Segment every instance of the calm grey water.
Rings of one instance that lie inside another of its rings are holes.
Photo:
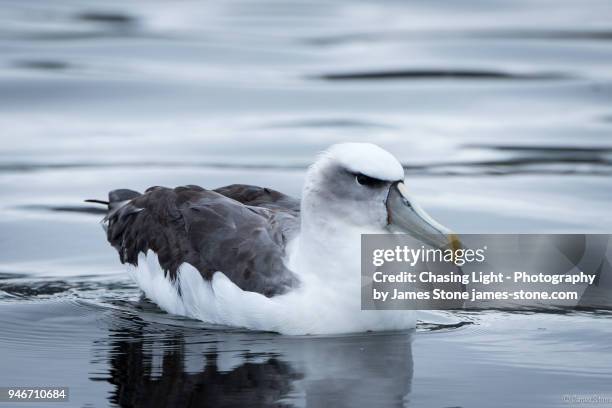
[[[102,198],[111,188],[191,184],[214,187],[235,182],[265,185],[299,196],[305,169],[319,151],[337,141],[372,141],[392,151],[404,164],[412,193],[441,222],[462,233],[553,232],[612,233],[612,1],[377,1],[229,1],[195,2],[52,1],[13,0],[0,2],[0,378],[0,386],[69,385],[71,407],[249,406],[291,406],[564,407],[563,395],[612,395],[612,315],[607,310],[558,314],[460,313],[427,313],[415,332],[328,337],[291,337],[218,328],[166,314],[145,300],[123,272],[98,223],[100,216],[85,211],[84,198]]]

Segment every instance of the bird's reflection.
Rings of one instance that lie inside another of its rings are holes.
[[[112,404],[124,407],[152,407],[315,406],[353,407],[358,406],[403,406],[410,389],[413,366],[411,350],[411,333],[368,334],[337,337],[289,337],[266,333],[216,331],[199,328],[164,325],[131,317],[128,322],[124,317],[114,320],[110,337],[98,342],[98,351],[104,359],[108,359],[108,373],[93,380],[108,381],[113,387],[109,398]]]

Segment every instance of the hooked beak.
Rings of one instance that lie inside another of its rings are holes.
[[[461,244],[457,236],[448,229],[438,223],[433,219],[419,206],[410,200],[407,193],[407,189],[404,183],[400,181],[395,183],[391,186],[386,202],[388,217],[388,229],[394,232],[403,232],[422,242],[435,248],[439,248],[444,249],[449,248],[455,250],[460,248]]]

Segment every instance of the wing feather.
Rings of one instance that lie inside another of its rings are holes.
[[[138,264],[138,254],[153,250],[157,255],[161,266],[170,279],[176,280],[181,263],[187,262],[199,270],[204,279],[210,280],[216,271],[221,271],[241,289],[261,293],[269,297],[286,292],[298,284],[297,278],[284,264],[286,242],[296,233],[299,223],[299,201],[275,191],[254,186],[234,185],[212,191],[196,186],[187,186],[174,188],[154,187],[139,195],[127,194],[131,197],[118,207],[115,203],[127,195],[111,192],[107,225],[107,238],[119,253],[121,263]]]

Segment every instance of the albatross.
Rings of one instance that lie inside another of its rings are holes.
[[[109,192],[108,211],[103,221],[109,243],[118,251],[120,262],[128,266],[128,272],[147,297],[169,313],[186,316],[214,324],[296,335],[413,329],[416,321],[414,312],[397,310],[371,311],[361,310],[361,290],[360,255],[361,233],[405,233],[428,245],[439,248],[451,246],[455,236],[425,213],[409,196],[402,165],[392,154],[374,144],[364,143],[335,144],[319,155],[307,172],[300,200],[269,188],[236,184],[210,190],[194,185],[171,188],[155,186],[141,193],[126,188]]]

